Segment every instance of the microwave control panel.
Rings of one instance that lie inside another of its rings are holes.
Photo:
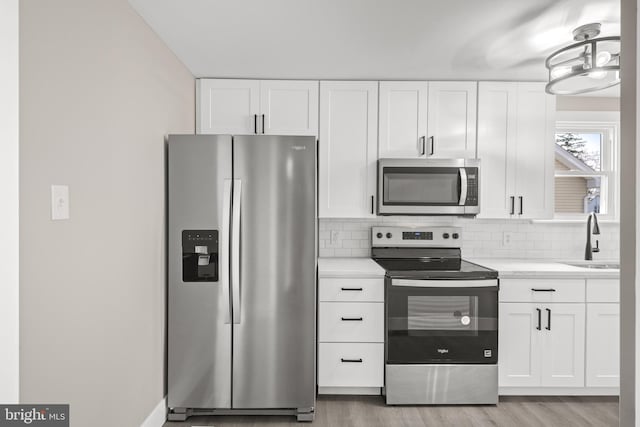
[[[466,168],[467,176],[467,196],[465,206],[477,206],[478,204],[478,168]]]

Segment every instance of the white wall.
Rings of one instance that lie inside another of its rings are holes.
[[[19,313],[19,274],[18,247],[19,243],[18,152],[18,34],[18,0],[1,0],[0,5],[0,201],[0,341],[1,345],[0,358],[0,403],[17,403],[19,395],[19,329],[18,325]]]
[[[165,396],[165,135],[169,133],[194,133],[194,77],[135,12],[125,0],[20,0],[20,279],[20,397],[23,402],[70,403],[71,427],[138,427]],[[50,184],[70,185],[70,219],[63,222],[50,220]]]

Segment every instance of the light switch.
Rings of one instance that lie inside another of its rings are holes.
[[[51,185],[51,210],[52,220],[64,220],[69,219],[69,187],[66,185]]]

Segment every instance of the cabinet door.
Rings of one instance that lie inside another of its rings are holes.
[[[288,135],[310,135],[317,136],[318,130],[318,81],[310,81],[263,80],[260,84],[260,131],[265,134]]]
[[[376,153],[377,131],[377,82],[336,82],[320,82],[319,187],[319,217],[361,218],[374,217],[376,186],[376,171],[377,157]]]
[[[515,210],[514,168],[515,156],[517,83],[491,82],[480,82],[478,98],[478,157],[481,163],[480,168],[480,213],[477,218],[511,218],[512,202]]]
[[[581,303],[543,304],[542,351],[542,386],[573,387],[584,387],[585,383],[585,304]]]
[[[428,89],[428,112],[427,157],[462,158],[476,158],[477,87],[477,82],[429,82]]]
[[[196,129],[197,133],[206,134],[253,134],[258,133],[259,125],[258,121],[259,107],[259,81],[255,80],[211,79],[198,79],[196,88],[197,102],[197,118]]]
[[[516,387],[539,386],[541,380],[539,341],[541,337],[538,320],[537,306],[529,303],[499,303],[499,348],[498,352],[499,358],[498,366],[499,370],[499,387]]]
[[[517,110],[517,133],[515,181],[516,193],[516,211],[519,218],[538,219],[549,218],[553,216],[554,157],[555,147],[554,133],[555,129],[555,97],[545,93],[544,89],[545,83],[518,83]]]
[[[380,84],[379,110],[380,114],[379,139],[379,158],[406,158],[425,157],[427,148],[427,114],[428,82],[395,82],[387,81]]]
[[[587,305],[586,329],[586,387],[619,387],[620,361],[620,314],[619,303],[592,303]]]

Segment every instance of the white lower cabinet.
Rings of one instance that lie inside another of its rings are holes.
[[[320,394],[379,394],[381,388],[384,384],[384,278],[320,278],[319,285],[318,324],[318,385]]]
[[[620,318],[619,295],[619,279],[588,279],[587,287],[586,321],[587,325],[586,344],[586,386],[597,388],[619,388],[620,372]]]
[[[584,304],[571,304],[557,303],[543,304],[521,303],[501,303],[499,308],[500,312],[499,337],[499,383],[501,387],[580,387],[584,385],[584,335],[585,331]]]
[[[618,298],[619,287],[617,279],[533,279],[501,279],[499,314],[499,384],[501,394],[616,394],[619,386],[619,321],[620,317]]]
[[[384,343],[324,343],[320,342],[318,350],[318,387],[383,387]]]

